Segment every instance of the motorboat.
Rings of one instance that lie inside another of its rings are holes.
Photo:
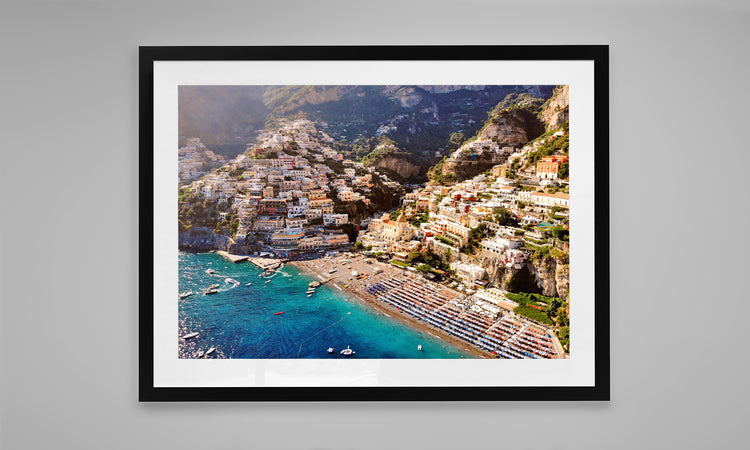
[[[265,283],[268,283],[272,280],[268,279],[270,280],[266,280]]]
[[[327,350],[328,355],[329,354],[333,354],[335,350],[333,347],[329,347]]]
[[[420,345],[422,344],[418,345],[417,349],[418,351],[422,351],[422,345]]]
[[[252,284],[252,282],[248,282],[250,283],[246,283],[245,286],[251,286]]]
[[[204,292],[204,295],[208,295],[215,294],[219,292],[217,289],[213,288],[210,288]]]
[[[207,274],[212,275],[210,274],[215,274],[215,270],[213,269],[207,269],[206,272]]]
[[[186,292],[179,294],[179,298],[182,299],[187,297],[193,294],[193,291],[190,291]]]
[[[203,358],[204,354],[204,351],[202,350],[200,350],[197,355],[197,358]]]
[[[210,349],[205,352],[204,356],[207,356],[214,352],[216,350],[215,347],[211,347]]]
[[[279,311],[281,312],[277,312],[272,315],[280,315],[284,313],[284,311]]]
[[[309,283],[309,287],[313,288],[317,287],[321,285],[321,283],[317,281],[314,281]]]
[[[209,289],[217,289],[221,286],[218,284],[214,284],[210,286]]]
[[[240,284],[238,283],[240,282],[235,279],[227,277],[225,281],[229,283],[236,284]]]
[[[311,288],[306,291],[307,294],[312,294],[316,292],[315,288]]]
[[[194,333],[189,333],[182,336],[182,338],[186,340],[194,338],[198,336],[200,334],[197,332],[192,332]]]
[[[340,353],[345,356],[350,356],[354,354],[356,352],[352,350],[351,351],[350,346],[346,346],[348,347],[340,352]]]

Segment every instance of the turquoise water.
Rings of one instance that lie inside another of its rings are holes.
[[[179,252],[179,292],[193,291],[192,295],[179,301],[179,336],[194,332],[200,332],[198,337],[187,340],[179,339],[179,358],[196,358],[200,352],[215,346],[216,350],[209,358],[345,358],[338,353],[349,345],[356,352],[353,358],[407,359],[426,358],[469,358],[471,355],[428,334],[422,333],[374,311],[331,285],[319,286],[315,294],[308,298],[306,292],[308,285],[314,279],[287,265],[270,279],[258,276],[263,272],[251,263],[234,264],[214,253],[196,254]],[[202,292],[212,284],[220,284],[219,293],[205,296]],[[226,281],[227,276],[241,283],[235,286]],[[329,355],[326,350],[330,347],[336,348],[335,354]],[[211,268],[217,272],[211,276],[205,272]],[[418,345],[424,346],[422,351],[417,350]]]

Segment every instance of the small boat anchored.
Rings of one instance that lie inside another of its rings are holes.
[[[279,315],[284,314],[285,311],[279,311],[281,312],[277,312],[272,315]]]
[[[182,336],[182,338],[186,340],[194,338],[198,336],[200,334],[197,332],[192,332],[194,333],[189,333]]]
[[[330,347],[327,349],[327,353],[329,354],[333,354],[335,351],[336,350],[332,347]]]
[[[252,282],[248,282],[250,283],[246,283],[245,286],[251,286],[252,284]]]
[[[309,283],[309,287],[311,288],[315,288],[321,285],[321,283],[317,281],[313,281]]]
[[[315,288],[310,288],[305,292],[309,295],[310,295],[316,292]]]
[[[215,270],[213,269],[207,269],[206,272],[207,274],[212,275],[210,274],[215,274]]]
[[[225,281],[228,283],[235,284],[239,284],[240,282],[235,279],[227,277]]]
[[[351,351],[350,346],[346,346],[348,347],[340,352],[343,356],[350,356],[354,354],[356,352],[352,350]]]
[[[422,346],[420,343],[417,347],[418,352],[419,351],[422,351]]]
[[[193,294],[193,291],[190,291],[182,293],[179,294],[179,298],[182,299],[187,297]]]
[[[210,349],[205,352],[204,356],[207,356],[211,354],[216,350],[215,347],[211,347]]]

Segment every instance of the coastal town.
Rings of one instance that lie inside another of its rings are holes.
[[[194,137],[180,151],[180,248],[187,251],[226,250],[231,255],[263,255],[293,263],[321,278],[329,276],[335,286],[383,311],[448,339],[457,340],[488,357],[517,358],[566,358],[569,351],[569,299],[568,284],[569,236],[568,123],[521,147],[501,146],[493,139],[471,139],[446,156],[446,161],[490,157],[499,163],[479,174],[463,181],[403,185],[376,168],[348,158],[333,148],[334,139],[307,119],[285,121],[276,129],[264,131],[246,151],[230,161],[196,161],[196,148],[206,148]]]

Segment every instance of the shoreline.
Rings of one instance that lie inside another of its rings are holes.
[[[371,299],[351,287],[345,289],[343,282],[336,279],[345,275],[331,275],[317,271],[307,265],[317,260],[310,260],[306,261],[289,261],[287,264],[295,267],[301,272],[310,276],[315,280],[320,281],[319,275],[325,278],[333,277],[328,282],[332,284],[362,304],[373,310],[378,314],[382,314],[416,331],[424,333],[460,349],[475,358],[482,359],[495,358],[490,352],[484,351],[463,340],[448,334],[444,331],[436,328],[388,305],[378,301],[374,298]]]

